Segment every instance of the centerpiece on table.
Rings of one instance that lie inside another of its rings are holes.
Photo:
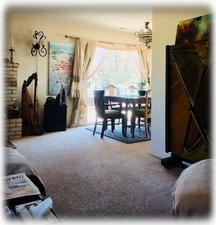
[[[138,84],[138,94],[141,96],[145,96],[146,92],[146,84],[147,84],[146,80],[141,80]]]

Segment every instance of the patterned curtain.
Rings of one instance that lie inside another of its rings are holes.
[[[72,78],[72,83],[70,92],[70,96],[72,99],[72,105],[71,122],[70,127],[75,127],[79,126],[80,119],[84,118],[83,117],[83,113],[86,107],[86,104],[83,97],[83,90],[82,81],[85,80],[89,67],[92,62],[92,58],[95,52],[97,44],[97,41],[93,41],[82,39],[81,38],[76,40],[75,51],[74,56],[75,54],[73,71]]]

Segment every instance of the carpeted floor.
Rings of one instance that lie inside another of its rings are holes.
[[[133,143],[129,145],[109,138],[105,138],[101,139],[99,135],[94,135],[83,127],[77,128],[68,128],[67,131],[46,133],[40,136],[33,136],[12,140],[18,151],[26,157],[34,166],[38,171],[46,186],[47,192],[47,197],[51,197],[53,201],[53,208],[63,221],[76,221],[85,222],[98,219],[102,222],[112,219],[113,222],[121,220],[125,221],[140,219],[146,223],[147,220],[159,222],[172,219],[171,213],[172,205],[171,193],[175,182],[182,171],[182,168],[172,168],[168,170],[161,166],[161,160],[150,155],[151,141]]]
[[[135,128],[135,134],[133,139],[130,130],[130,128],[127,129],[127,137],[124,137],[122,134],[122,129],[121,125],[116,125],[115,128],[114,132],[111,131],[111,129],[110,125],[104,133],[104,136],[107,137],[114,139],[121,142],[129,144],[138,142],[147,141],[151,140],[151,132],[149,132],[149,138],[146,138],[145,134],[145,130],[144,127],[141,127],[139,131],[138,127]],[[102,127],[101,125],[98,125],[96,129],[96,134],[94,135],[98,134],[100,135]],[[92,132],[93,132],[94,126],[88,126],[86,129]]]

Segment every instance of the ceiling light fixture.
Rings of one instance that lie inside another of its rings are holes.
[[[148,27],[149,23],[150,22],[145,22],[144,25],[144,27],[138,32],[139,31],[135,32],[135,36],[137,36],[137,40],[141,42],[146,44],[147,47],[148,43],[152,42],[152,30]]]
[[[32,56],[36,56],[37,54],[38,52],[40,56],[43,57],[47,55],[47,49],[45,48],[44,41],[46,38],[46,37],[42,31],[35,31],[34,35],[33,36],[33,42],[31,52]]]

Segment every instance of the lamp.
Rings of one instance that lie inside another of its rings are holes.
[[[152,30],[148,27],[149,23],[150,22],[145,22],[144,25],[144,27],[138,32],[139,31],[135,32],[136,37],[137,35],[137,40],[146,44],[147,47],[148,43],[152,42]]]
[[[44,41],[46,38],[46,37],[42,31],[35,31],[34,35],[33,36],[33,40],[31,52],[32,56],[36,56],[37,54],[38,52],[40,56],[43,57],[47,55],[47,49],[45,48]]]

